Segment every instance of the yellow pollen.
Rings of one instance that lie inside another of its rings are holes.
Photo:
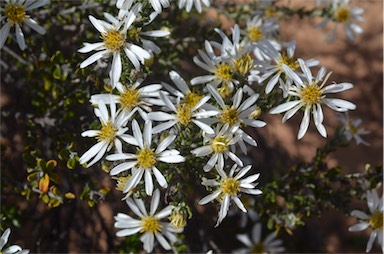
[[[319,103],[321,99],[322,91],[316,84],[312,84],[314,85],[309,85],[304,88],[303,89],[300,93],[300,96],[302,100],[306,105],[310,106],[314,104]]]
[[[106,123],[108,124],[103,124],[99,135],[97,136],[97,140],[100,141],[106,141],[109,143],[113,143],[116,137],[117,128],[110,122]]]
[[[218,87],[218,91],[221,97],[224,98],[229,97],[227,96],[231,95],[232,92],[228,84],[223,84],[219,89]]]
[[[214,138],[211,145],[212,149],[217,153],[223,152],[227,150],[228,150],[229,141],[226,137],[222,136],[218,136]]]
[[[237,180],[233,178],[229,178],[225,179],[221,182],[220,187],[223,193],[226,194],[233,196],[238,194],[237,193],[240,191],[240,182]]]
[[[268,7],[265,11],[265,15],[264,13],[265,18],[271,18],[275,16],[276,14],[276,12],[273,6]]]
[[[254,62],[250,54],[249,53],[245,53],[247,54],[244,54],[239,58],[234,61],[234,63],[236,70],[239,74],[244,76],[249,73],[251,69],[252,69],[254,64],[252,63]]]
[[[338,7],[340,8],[336,9],[333,15],[335,20],[338,22],[343,23],[348,23],[350,21],[351,15],[349,9],[345,7]]]
[[[176,116],[180,123],[184,125],[185,127],[190,121],[192,116],[191,112],[191,108],[185,105],[177,105],[177,116]]]
[[[131,28],[127,33],[129,38],[133,39],[135,41],[139,41],[140,37],[140,30],[137,28]]]
[[[124,188],[126,183],[131,177],[129,174],[128,176],[118,177],[113,179],[117,180],[116,186],[116,190],[123,191]]]
[[[188,107],[193,108],[202,98],[203,97],[197,94],[198,93],[191,92],[187,92],[187,93],[184,98],[184,104]]]
[[[371,217],[369,221],[370,226],[374,229],[382,229],[383,227],[383,212],[379,211],[376,211]]]
[[[14,4],[10,4],[5,7],[5,14],[10,22],[13,24],[19,24],[23,22],[25,20],[26,16],[25,6],[21,5]]]
[[[258,243],[254,245],[253,245],[252,249],[252,253],[259,254],[266,253],[266,249],[264,244],[262,243]]]
[[[126,108],[130,110],[134,107],[139,103],[140,95],[138,91],[135,88],[131,87],[127,89],[126,90],[124,93],[120,94],[120,101],[121,107]]]
[[[144,169],[148,169],[155,165],[155,164],[157,161],[155,152],[152,150],[147,148],[143,148],[145,149],[140,150],[137,155],[137,165],[142,168]]]
[[[115,52],[120,51],[123,47],[126,39],[123,33],[119,31],[112,29],[111,29],[101,36],[104,42],[104,46],[111,51]]]
[[[187,223],[185,216],[186,218],[186,216],[178,211],[173,211],[170,217],[169,218],[170,222],[176,229],[180,229],[185,227]]]
[[[227,123],[231,126],[235,124],[239,121],[237,109],[232,107],[230,108],[224,109],[222,113],[219,116],[219,122],[224,124]]]
[[[258,42],[263,36],[262,32],[260,28],[255,26],[254,26],[247,28],[247,35],[250,41],[253,42]]]
[[[217,78],[223,82],[227,82],[231,81],[232,77],[232,71],[230,67],[227,63],[220,63],[216,69],[215,68],[214,74]]]
[[[290,69],[295,70],[299,67],[299,65],[297,61],[295,61],[294,57],[288,57],[284,51],[280,58],[278,63],[278,67],[281,71],[285,72],[284,71],[282,67],[283,64],[287,65]]]
[[[262,112],[261,108],[257,107],[254,111],[252,111],[248,117],[252,119],[256,119],[260,116]]]
[[[148,232],[153,234],[158,232],[161,231],[162,227],[162,226],[157,218],[153,216],[146,216],[141,219],[141,225],[142,229],[140,231],[141,233]]]

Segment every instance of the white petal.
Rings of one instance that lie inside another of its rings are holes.
[[[42,35],[46,33],[46,30],[42,27],[39,25],[38,25],[36,21],[30,18],[27,18],[25,21],[26,24],[34,30],[40,34],[42,34]]]
[[[159,161],[160,161],[168,163],[177,163],[184,162],[185,160],[185,158],[183,156],[179,155],[174,155],[170,156],[163,156],[159,157]]]
[[[277,83],[279,79],[280,75],[280,72],[279,72],[275,74],[268,82],[266,86],[265,92],[268,94],[271,92]]]
[[[155,177],[157,181],[161,187],[166,188],[168,185],[166,180],[162,173],[155,167],[153,167],[153,172]]]
[[[21,50],[24,50],[26,47],[25,42],[24,35],[19,25],[17,23],[15,26],[16,32],[16,34],[17,42]]]
[[[369,216],[365,213],[361,211],[357,210],[355,210],[351,212],[351,215],[363,220],[369,219]]]
[[[310,116],[310,108],[308,107],[305,109],[304,116],[301,122],[300,127],[297,138],[300,139],[304,136],[309,126]]]
[[[247,177],[247,178],[241,180],[242,183],[252,183],[258,179],[260,175],[260,173],[259,173],[252,175]]]
[[[190,81],[192,85],[201,84],[205,84],[211,82],[214,78],[215,80],[215,76],[213,75],[207,75],[203,76],[199,76],[194,78]]]
[[[287,65],[283,64],[282,66],[286,75],[290,78],[297,84],[301,86],[304,86],[303,82],[299,76],[290,69]]]
[[[103,57],[103,55],[107,53],[107,50],[103,50],[103,51],[96,52],[96,53],[92,55],[81,63],[80,66],[80,68],[84,68],[93,63],[99,59]]]
[[[198,204],[203,205],[204,205],[213,200],[217,198],[221,193],[221,192],[222,191],[218,190],[214,192],[213,193],[208,195],[200,200],[198,203]]]
[[[365,230],[365,229],[369,227],[369,223],[363,222],[356,224],[353,226],[349,227],[349,229],[348,230],[352,232]]]
[[[208,125],[200,121],[196,120],[192,120],[193,124],[194,123],[201,129],[205,132],[210,135],[213,135],[214,134],[214,130]]]
[[[140,128],[136,120],[133,120],[132,122],[132,126],[133,134],[141,149],[144,149],[143,138]]]
[[[174,207],[170,205],[166,206],[168,207],[163,208],[160,212],[156,214],[156,216],[158,219],[162,219],[170,215]]]
[[[105,28],[100,21],[101,20],[98,20],[92,16],[90,15],[89,14],[89,18],[91,22],[94,26],[101,34],[105,34],[107,32]]]
[[[169,136],[162,141],[158,146],[156,150],[155,149],[156,154],[158,154],[162,152],[173,142],[176,137],[176,135],[171,135]]]
[[[151,201],[150,208],[150,213],[149,213],[151,216],[154,215],[158,207],[160,199],[160,191],[157,189],[156,189],[153,194]]]
[[[215,88],[208,84],[207,87],[209,91],[213,96],[220,106],[221,108],[225,108],[225,104],[221,96],[216,90]]]
[[[287,111],[291,109],[300,103],[299,99],[298,101],[290,101],[282,104],[270,110],[269,114],[278,114]]]
[[[2,48],[9,34],[10,26],[11,28],[10,22],[8,22],[1,28],[0,33],[0,48]]]
[[[154,134],[156,134],[168,129],[175,125],[178,122],[176,121],[169,121],[158,125],[154,127],[152,131],[153,131]]]
[[[157,234],[155,234],[155,235],[157,239],[161,245],[165,250],[170,250],[171,248],[171,247],[164,237],[159,233]]]
[[[117,232],[116,235],[116,236],[121,237],[132,235],[137,233],[142,229],[139,227],[135,227],[137,228],[131,228],[122,230]]]
[[[233,199],[235,203],[242,211],[246,213],[247,211],[240,199],[236,196],[234,197],[233,198]]]
[[[146,169],[144,174],[145,184],[145,190],[147,195],[150,196],[152,195],[153,191],[153,181],[151,173],[148,169]]]
[[[135,188],[140,181],[144,173],[144,169],[142,169],[140,168],[133,172],[131,178],[129,178],[124,187],[124,188],[123,192],[126,193]]]
[[[175,116],[164,112],[151,112],[147,114],[147,115],[150,120],[157,121],[161,121],[174,120],[175,118]]]
[[[369,240],[367,244],[366,251],[366,252],[370,252],[371,249],[374,241],[375,240],[377,235],[377,231],[376,230],[372,232],[369,238]]]
[[[121,60],[120,52],[114,52],[113,57],[111,71],[111,79],[112,87],[113,89],[116,85],[118,81],[119,82],[122,71],[122,67]]]
[[[135,166],[136,162],[136,161],[132,162],[125,162],[120,164],[115,167],[110,171],[110,175],[116,175],[124,171],[126,171],[130,169],[134,166]]]

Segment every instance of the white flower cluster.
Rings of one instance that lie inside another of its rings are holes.
[[[221,41],[204,41],[205,51],[199,50],[193,61],[209,74],[193,78],[190,82],[191,86],[175,71],[168,72],[173,85],[165,83],[144,84],[144,80],[123,84],[121,78],[125,59],[139,72],[146,59],[152,58],[160,49],[149,37],[166,37],[171,33],[161,30],[146,30],[161,11],[171,5],[169,0],[150,0],[154,12],[149,23],[141,22],[143,5],[132,0],[118,0],[116,5],[119,13],[116,17],[104,12],[105,22],[89,15],[89,20],[100,33],[102,42],[86,43],[79,53],[96,52],[80,64],[84,68],[102,58],[112,57],[109,74],[111,82],[110,92],[92,95],[90,101],[95,107],[94,112],[100,121],[100,129],[83,131],[82,136],[95,138],[97,142],[80,158],[80,162],[88,167],[105,158],[113,164],[109,174],[119,181],[119,189],[126,194],[124,198],[132,212],[140,219],[135,219],[126,214],[119,213],[116,217],[115,227],[121,229],[116,235],[124,236],[140,233],[145,251],[152,252],[155,237],[164,249],[171,250],[171,244],[178,241],[174,234],[180,232],[185,224],[175,215],[171,223],[160,221],[175,212],[175,206],[169,205],[158,213],[156,211],[160,202],[160,188],[167,188],[170,183],[166,168],[168,163],[182,166],[186,160],[194,160],[197,156],[205,159],[202,169],[214,178],[208,179],[204,177],[201,183],[213,192],[198,202],[203,205],[215,200],[221,203],[216,227],[227,215],[232,200],[242,212],[248,212],[241,200],[241,194],[260,195],[262,190],[257,189],[259,173],[251,172],[252,166],[245,164],[240,155],[247,155],[247,144],[257,147],[257,143],[248,131],[250,127],[257,128],[264,127],[266,123],[258,119],[263,112],[259,100],[260,94],[266,97],[272,95],[281,103],[270,110],[270,114],[284,113],[283,122],[289,119],[301,109],[305,112],[298,134],[298,139],[302,138],[308,130],[311,113],[317,130],[324,137],[328,136],[323,121],[322,105],[326,105],[335,111],[342,112],[355,109],[355,105],[348,101],[326,97],[330,94],[344,91],[353,87],[351,83],[328,84],[329,74],[323,66],[314,77],[310,68],[320,63],[313,59],[305,61],[294,56],[295,43],[289,43],[287,47],[276,40],[277,23],[259,15],[249,18],[245,29],[235,24],[230,37],[219,29],[215,29]],[[180,154],[184,130],[194,130],[190,153]],[[200,13],[202,3],[209,7],[209,0],[180,0],[178,4],[189,12],[193,4]],[[132,194],[140,192],[142,186],[147,196],[152,196],[149,213],[146,209],[143,198],[131,198]],[[282,251],[279,241],[273,241],[275,236],[269,236],[265,243],[276,247],[276,251]],[[247,246],[251,242],[242,238]]]

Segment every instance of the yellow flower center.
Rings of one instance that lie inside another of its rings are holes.
[[[124,34],[121,32],[114,29],[111,29],[101,36],[104,42],[104,46],[111,51],[115,52],[117,51],[121,51],[121,50],[123,47],[126,39]]]
[[[141,219],[141,225],[142,229],[140,231],[141,233],[148,232],[153,234],[158,232],[161,231],[162,227],[162,226],[157,218],[153,216],[146,216]]]
[[[293,56],[292,57],[288,57],[284,51],[280,58],[278,63],[278,67],[280,70],[284,72],[284,71],[282,67],[283,64],[287,65],[290,69],[295,70],[299,67],[299,65],[297,61],[295,60]]]
[[[248,117],[252,119],[256,119],[260,116],[262,112],[261,108],[257,107],[254,111],[252,111]]]
[[[348,8],[344,7],[340,7],[336,9],[333,15],[335,20],[338,22],[343,23],[348,23],[350,21],[351,15],[351,14]]]
[[[262,243],[256,243],[258,244],[254,244],[252,247],[252,253],[259,254],[265,253],[266,251],[265,245]]]
[[[5,7],[5,14],[10,22],[13,24],[19,24],[23,22],[25,20],[26,16],[25,6],[21,5],[14,4],[10,4]]]
[[[186,106],[187,105],[177,105],[177,116],[176,116],[180,123],[182,123],[185,127],[190,121],[192,116],[191,112],[191,108]]]
[[[275,16],[276,14],[275,8],[272,6],[271,6],[266,9],[264,14],[265,18],[271,18]]]
[[[244,54],[239,58],[234,61],[234,63],[236,70],[240,75],[244,75],[248,74],[253,67],[253,60],[250,54],[251,53],[247,53],[245,54]]]
[[[218,79],[224,82],[228,82],[231,81],[232,77],[232,71],[230,65],[226,63],[220,63],[216,69],[215,68],[214,74]]]
[[[224,109],[220,115],[219,116],[219,122],[224,124],[227,123],[231,126],[235,124],[239,121],[237,109],[232,107],[230,108]]]
[[[193,108],[202,98],[203,97],[197,94],[198,93],[191,92],[187,92],[187,93],[184,98],[184,104],[188,107]]]
[[[116,186],[116,190],[123,191],[124,188],[126,183],[131,177],[131,175],[127,175],[129,176],[124,176],[116,178],[113,178],[117,180]]]
[[[129,38],[130,38],[136,41],[139,41],[140,37],[140,29],[136,28],[131,28],[127,33]]]
[[[255,26],[254,26],[247,28],[247,35],[250,41],[253,42],[258,42],[263,36],[262,32],[260,28]]]
[[[150,167],[154,166],[157,161],[155,152],[152,150],[147,148],[143,148],[145,149],[140,150],[137,155],[137,165],[142,168],[147,169],[152,168]]]
[[[312,84],[314,85],[309,85],[304,88],[301,90],[300,95],[302,100],[306,105],[310,106],[314,104],[319,103],[321,99],[322,91],[316,84]]]
[[[218,87],[218,91],[221,97],[224,98],[228,97],[232,92],[228,84],[223,84],[219,89]]]
[[[383,212],[379,211],[376,211],[371,217],[369,221],[370,226],[374,229],[382,229],[383,227]]]
[[[229,141],[226,137],[222,136],[218,136],[214,138],[211,145],[212,149],[217,153],[223,152],[227,150],[228,150]]]
[[[237,193],[240,191],[240,182],[237,180],[233,178],[228,178],[224,180],[221,183],[220,187],[223,193],[226,194],[233,196],[238,194]]]
[[[139,93],[135,88],[131,87],[127,89],[126,90],[124,93],[120,94],[120,101],[121,107],[129,109],[129,110],[136,106],[138,103],[140,98],[140,94]]]
[[[115,127],[113,123],[109,122],[107,124],[103,124],[99,134],[97,138],[98,141],[106,141],[109,143],[113,143],[116,137],[117,128]]]
[[[187,223],[186,219],[184,214],[183,214],[178,211],[174,211],[169,218],[170,222],[176,229],[180,229],[185,227]]]

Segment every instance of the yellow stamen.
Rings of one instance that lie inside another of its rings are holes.
[[[147,169],[152,168],[150,167],[154,166],[157,161],[155,152],[152,150],[147,148],[143,148],[145,149],[140,150],[137,155],[137,165],[142,168]]]
[[[297,61],[295,60],[293,56],[292,57],[288,57],[284,51],[280,58],[278,63],[278,67],[280,70],[284,72],[284,71],[282,67],[283,64],[287,65],[290,69],[295,70],[299,67],[299,65]]]
[[[10,4],[5,6],[5,14],[12,25],[21,23],[25,20],[26,16],[25,6],[24,5]]]
[[[139,103],[140,95],[138,91],[135,88],[131,87],[129,88],[127,88],[124,93],[120,94],[120,103],[121,107],[131,110],[133,108]]]
[[[181,213],[180,211],[174,210],[169,218],[170,222],[176,229],[180,229],[185,227],[187,223],[185,214]]]
[[[124,34],[124,33],[121,32],[114,29],[110,29],[112,30],[108,30],[105,34],[102,34],[101,38],[102,38],[104,42],[104,46],[111,51],[115,52],[119,51],[123,48],[126,38]]]
[[[158,232],[161,231],[162,227],[162,226],[157,218],[153,216],[146,216],[141,219],[141,225],[142,229],[140,231],[141,233],[148,232],[153,234]]]
[[[333,15],[335,20],[338,22],[343,23],[348,23],[350,21],[351,15],[351,14],[348,8],[344,7],[340,7],[336,9]]]
[[[107,124],[103,124],[99,135],[97,136],[97,140],[100,141],[106,141],[109,143],[113,143],[116,137],[117,128],[115,127],[113,123],[109,122]]]
[[[229,97],[227,96],[231,95],[232,92],[230,86],[227,84],[223,84],[219,89],[218,87],[218,91],[221,97],[224,98]]]
[[[247,35],[250,41],[253,42],[258,42],[263,36],[262,32],[260,28],[255,26],[252,26],[247,29]]]
[[[219,122],[224,124],[227,123],[231,126],[235,124],[239,121],[237,109],[232,107],[230,108],[224,109],[220,115],[219,116]]]
[[[370,226],[374,229],[382,229],[383,227],[383,212],[379,211],[375,212],[375,214],[374,212],[369,221]]]
[[[240,191],[240,182],[237,180],[233,178],[229,178],[225,179],[221,182],[220,187],[223,193],[226,194],[233,196],[238,194],[237,193]]]
[[[214,138],[211,145],[213,150],[217,153],[223,152],[227,150],[228,150],[229,142],[229,141],[226,137],[222,136],[218,136]]]
[[[232,77],[232,71],[230,66],[226,63],[220,63],[216,69],[215,68],[214,74],[219,80],[223,82],[227,82],[231,81]]]
[[[252,253],[259,254],[266,253],[266,249],[264,244],[262,243],[258,243],[254,245],[253,245],[252,249]]]
[[[192,116],[191,112],[191,108],[186,106],[187,105],[177,105],[177,116],[176,116],[180,123],[184,125],[184,126],[188,125],[188,124],[191,120]]]
[[[202,98],[203,97],[197,94],[198,93],[191,92],[187,92],[184,98],[184,104],[188,107],[193,108]]]
[[[234,63],[236,70],[239,74],[244,76],[248,74],[253,67],[254,64],[252,63],[254,62],[250,54],[251,53],[247,53],[245,54],[244,54],[239,58],[234,61]]]
[[[301,98],[304,103],[309,106],[320,102],[322,94],[322,90],[316,84],[312,84],[314,85],[307,86],[301,90],[300,95]]]
[[[135,41],[139,41],[140,37],[140,29],[136,28],[131,28],[127,33],[129,38],[133,39]]]
[[[118,177],[113,179],[117,180],[116,186],[116,190],[123,191],[126,183],[131,177],[129,174],[128,176]]]

